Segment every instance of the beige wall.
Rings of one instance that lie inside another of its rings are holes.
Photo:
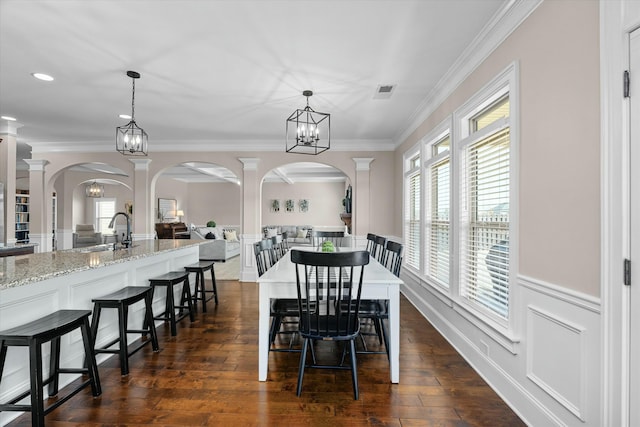
[[[205,225],[207,221],[214,220],[219,225],[230,225],[239,226],[241,223],[241,187],[234,183],[192,183],[188,185],[188,200],[184,220],[188,223],[192,223],[196,225]]]
[[[402,154],[512,62],[520,61],[520,161],[515,165],[519,178],[519,274],[596,296],[600,295],[600,218],[599,33],[598,1],[557,0],[545,2],[480,65],[455,91],[403,144],[396,152],[395,166],[402,171]],[[401,206],[402,178],[398,171],[396,185],[396,205]],[[401,209],[397,209],[394,229],[399,233],[402,229]]]
[[[262,219],[262,225],[303,225],[326,226],[337,226],[344,225],[339,216],[344,210],[342,204],[345,186],[343,182],[319,183],[297,183],[293,184],[277,183],[262,183],[262,201],[261,205]],[[300,212],[298,204],[300,199],[309,199],[309,210],[305,213]],[[295,212],[287,212],[284,205],[285,199],[293,199],[295,204]],[[270,201],[277,198],[280,202],[280,212],[271,212]]]

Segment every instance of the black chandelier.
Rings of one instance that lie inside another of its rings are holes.
[[[147,152],[148,136],[146,132],[136,124],[134,116],[135,109],[134,105],[135,99],[135,80],[140,78],[140,73],[133,71],[127,71],[126,75],[133,79],[132,80],[133,84],[131,110],[131,119],[128,124],[116,128],[116,147],[117,151],[124,155],[141,155],[146,156]]]
[[[306,90],[302,93],[307,99],[307,106],[303,109],[297,109],[290,115],[286,121],[286,152],[316,155],[322,153],[330,148],[330,114],[318,112],[314,111],[309,105],[309,97],[313,95],[312,90]]]

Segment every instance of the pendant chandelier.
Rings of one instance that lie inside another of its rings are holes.
[[[312,90],[306,90],[302,93],[307,99],[307,106],[303,109],[296,109],[289,117],[286,121],[286,152],[316,155],[322,153],[330,148],[330,114],[318,112],[314,111],[309,105],[309,97],[313,95]]]
[[[131,119],[128,124],[116,128],[116,147],[117,151],[124,155],[141,155],[146,156],[147,152],[148,136],[146,132],[136,124],[134,115],[135,109],[134,105],[135,99],[135,80],[140,78],[140,73],[133,71],[127,71],[126,75],[132,78],[133,85],[131,109]]]
[[[95,181],[91,184],[86,186],[85,191],[86,191],[86,195],[87,197],[96,198],[100,198],[104,197],[104,186]]]

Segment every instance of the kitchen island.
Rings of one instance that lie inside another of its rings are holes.
[[[128,286],[148,286],[148,280],[169,271],[183,270],[184,266],[199,262],[199,245],[208,243],[203,241],[182,239],[178,240],[145,240],[133,242],[133,248],[113,250],[106,245],[71,250],[48,252],[0,258],[0,330],[8,329],[31,321],[61,309],[93,309],[92,299]],[[11,347],[8,351],[0,389],[0,402],[4,402],[29,388],[28,348]],[[82,340],[79,332],[72,332],[61,339],[61,366],[81,366],[83,362]],[[116,310],[107,310],[102,313],[96,341],[97,347],[118,337],[118,324]],[[139,328],[142,324],[144,304],[141,302],[130,307],[129,314],[130,328]],[[154,296],[153,307],[155,314],[164,311],[165,294],[159,290]],[[0,426],[21,413],[1,412]],[[61,375],[61,387],[75,379],[71,375]],[[43,347],[43,358],[48,366],[49,345]],[[130,343],[140,338],[140,334],[130,334]],[[110,355],[99,355],[97,359],[99,364]],[[195,281],[193,276],[190,281],[193,288]],[[162,328],[159,332],[162,347]]]

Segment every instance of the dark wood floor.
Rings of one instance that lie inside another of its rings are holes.
[[[401,331],[400,384],[390,384],[388,364],[385,355],[358,355],[360,399],[354,402],[349,371],[306,370],[302,396],[298,398],[295,393],[299,353],[270,353],[268,382],[257,381],[257,307],[258,291],[256,283],[222,282],[217,283],[221,299],[217,310],[209,301],[209,313],[197,315],[196,322],[189,324],[188,318],[179,324],[177,337],[171,338],[167,327],[158,328],[161,352],[153,353],[149,345],[130,358],[130,375],[122,378],[115,356],[99,366],[103,392],[99,398],[93,399],[88,388],[45,417],[48,426],[148,425],[179,426],[215,425],[220,426],[490,426],[520,426],[524,424],[404,297],[401,302]],[[10,425],[30,425],[29,415],[25,414]],[[367,337],[371,347],[376,347],[375,337]]]

